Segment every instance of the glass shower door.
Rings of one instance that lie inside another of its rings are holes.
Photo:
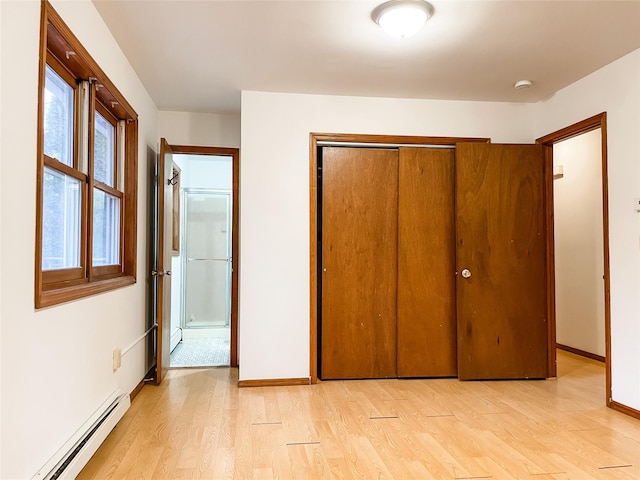
[[[228,327],[230,319],[231,242],[231,194],[200,190],[185,190],[185,221],[184,298],[184,328],[211,328]]]

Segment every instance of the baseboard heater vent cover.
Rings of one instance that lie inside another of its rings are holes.
[[[75,479],[122,417],[130,406],[130,396],[117,390],[107,400],[58,452],[33,476],[31,480],[58,480]]]

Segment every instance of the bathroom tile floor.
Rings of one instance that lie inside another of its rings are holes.
[[[192,367],[215,366],[228,366],[230,363],[230,345],[228,337],[217,337],[215,338],[201,338],[183,339],[176,347],[171,354],[170,359],[170,367]]]

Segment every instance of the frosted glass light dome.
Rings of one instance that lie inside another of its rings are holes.
[[[373,10],[372,15],[372,19],[391,36],[398,38],[404,38],[416,34],[433,14],[434,10],[433,6],[429,3],[423,0],[391,0],[380,5]]]

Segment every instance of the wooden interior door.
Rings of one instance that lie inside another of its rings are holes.
[[[456,215],[458,358],[458,375],[460,379],[545,378],[547,373],[547,330],[543,156],[541,145],[458,144],[456,148]]]
[[[399,377],[431,377],[456,376],[457,370],[455,283],[454,175],[454,149],[416,148],[400,148],[399,167],[398,236],[398,298],[397,365]]]
[[[170,181],[173,170],[173,153],[171,147],[163,137],[160,142],[160,153],[158,161],[158,231],[158,256],[155,269],[152,273],[157,279],[157,291],[156,367],[155,380],[157,384],[161,382],[169,368],[170,358],[171,310],[171,263],[173,240],[173,186]]]
[[[353,378],[375,378],[396,377],[397,210],[398,154],[396,150],[362,148],[324,147],[322,155],[322,274],[321,357],[321,376],[326,379]]]

